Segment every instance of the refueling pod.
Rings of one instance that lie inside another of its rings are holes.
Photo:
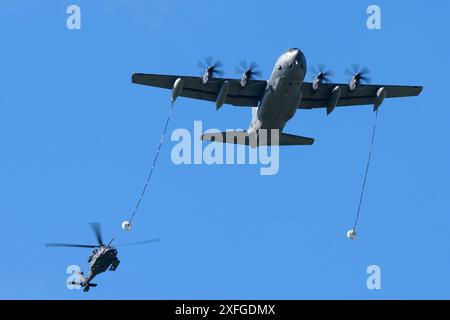
[[[175,102],[178,96],[180,95],[184,85],[184,82],[182,78],[178,78],[174,83],[172,93],[172,102]]]
[[[387,90],[383,87],[381,87],[377,92],[376,98],[374,104],[374,111],[377,111],[378,109],[381,105],[386,97],[387,93]]]

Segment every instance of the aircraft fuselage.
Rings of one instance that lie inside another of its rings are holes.
[[[257,112],[254,113],[251,125],[248,132],[257,131],[260,129],[278,129],[282,131],[287,121],[294,116],[302,97],[302,86],[307,70],[306,60],[304,54],[298,49],[292,48],[281,55],[277,60],[270,78],[267,83],[267,87],[258,107]]]

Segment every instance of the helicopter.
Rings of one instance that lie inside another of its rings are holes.
[[[82,271],[80,274],[81,280],[80,282],[73,281],[67,284],[76,285],[82,287],[84,292],[88,292],[91,287],[95,287],[98,285],[91,281],[98,275],[109,270],[110,271],[115,271],[121,262],[118,258],[118,252],[116,247],[134,245],[149,243],[159,241],[159,239],[153,239],[145,241],[120,244],[113,246],[112,247],[113,237],[106,246],[102,237],[101,227],[99,223],[89,223],[97,239],[97,245],[70,244],[62,243],[47,243],[45,247],[65,247],[88,248],[94,249],[88,259],[90,267],[89,275],[85,278]]]

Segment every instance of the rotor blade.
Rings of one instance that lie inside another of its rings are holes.
[[[117,247],[124,246],[128,246],[144,244],[151,243],[159,242],[159,239],[153,239],[144,241],[137,242],[125,243],[114,245]]]
[[[107,243],[106,247],[110,247],[115,238],[112,238],[108,244]]]
[[[324,73],[324,71],[326,68],[327,67],[323,64],[319,64],[318,67],[319,71],[323,73]]]
[[[104,245],[102,238],[101,231],[101,227],[99,223],[90,223],[90,225],[92,229],[95,234],[98,244],[102,246],[103,245]]]
[[[99,246],[94,245],[87,245],[73,244],[55,243],[48,243],[44,245],[47,247],[71,247],[88,248],[95,248]]]

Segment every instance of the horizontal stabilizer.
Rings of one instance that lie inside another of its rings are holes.
[[[314,144],[314,139],[312,138],[305,137],[282,133],[280,136],[280,145],[310,145]]]
[[[261,130],[257,137],[253,134],[249,134],[245,131],[232,131],[212,133],[205,134],[201,136],[201,140],[206,141],[212,141],[226,143],[245,145],[249,145],[253,147],[260,146],[268,146],[277,145],[281,146],[292,145],[311,145],[314,143],[314,139],[310,138],[282,133],[279,134],[279,141],[271,141],[272,136],[270,130]]]

